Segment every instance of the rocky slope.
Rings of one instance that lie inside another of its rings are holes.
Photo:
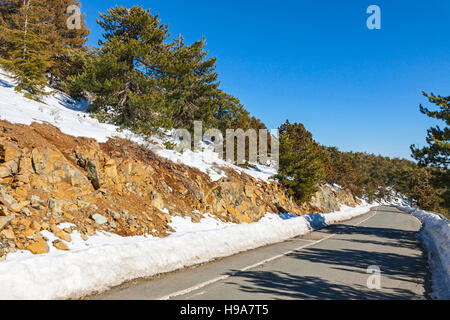
[[[287,196],[282,186],[276,182],[268,183],[228,168],[220,168],[227,173],[227,177],[213,182],[208,175],[188,166],[161,158],[147,149],[127,140],[111,139],[105,143],[98,143],[95,139],[79,138],[64,134],[57,128],[49,124],[19,125],[0,120],[0,261],[8,254],[17,250],[28,250],[35,254],[45,253],[49,251],[47,240],[40,232],[47,229],[60,239],[52,243],[57,249],[68,250],[66,243],[70,241],[72,232],[77,229],[85,239],[99,230],[126,236],[149,234],[165,238],[172,230],[168,224],[173,216],[190,216],[195,223],[206,213],[217,216],[220,220],[238,223],[247,223],[258,221],[267,213],[289,212],[298,215],[309,213],[325,213],[339,210],[340,203],[353,207],[361,203],[348,192],[323,185],[308,205],[299,206]],[[61,229],[57,226],[65,222],[71,223],[72,227]]]

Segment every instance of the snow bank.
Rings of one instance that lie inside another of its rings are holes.
[[[427,250],[432,274],[432,297],[435,299],[439,299],[446,300],[450,299],[450,223],[448,219],[438,214],[416,209],[409,207],[400,207],[400,209],[409,213],[418,218],[423,223],[423,228],[419,236],[421,239]]]
[[[139,237],[123,238],[112,234],[102,233],[83,241],[77,232],[73,233],[69,252],[58,251],[50,245],[54,237],[49,233],[44,234],[49,240],[51,251],[45,255],[36,256],[24,251],[9,255],[6,260],[0,263],[0,299],[56,299],[75,298],[105,290],[129,280],[168,272],[267,245],[284,241],[289,239],[338,222],[347,220],[366,213],[370,210],[370,205],[365,204],[356,208],[342,207],[341,211],[328,214],[312,215],[297,217],[287,214],[280,215],[268,214],[258,222],[247,224],[224,223],[211,216],[207,216],[199,223],[192,223],[189,218],[174,217],[171,226],[177,231],[167,238]]]

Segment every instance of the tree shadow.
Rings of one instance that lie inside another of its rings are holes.
[[[351,286],[340,284],[332,283],[318,277],[293,275],[285,272],[263,272],[253,271],[240,273],[239,277],[244,278],[246,284],[240,284],[240,290],[247,293],[254,294],[265,294],[275,296],[279,299],[332,300],[399,300],[414,299],[418,297],[411,291],[397,288],[389,288],[393,293],[382,292],[384,291],[369,290],[366,286]],[[236,285],[238,283],[228,282],[228,284]]]
[[[81,98],[77,100],[75,100],[61,93],[62,94],[54,95],[54,97],[62,107],[66,108],[73,111],[84,112],[88,110],[89,106],[88,102]]]
[[[305,219],[310,225],[314,230],[318,230],[329,227],[323,215],[319,214],[310,214],[302,217],[306,218]]]
[[[10,83],[2,79],[0,79],[0,86],[3,87],[8,88],[12,88],[15,86]]]
[[[380,228],[356,226],[342,225],[334,225],[329,228],[330,232],[341,235],[352,235],[357,234],[365,236],[373,237],[373,239],[350,239],[346,240],[341,238],[340,240],[349,242],[371,244],[387,246],[408,248],[413,249],[421,248],[421,244],[417,236],[417,232],[390,228]],[[387,239],[385,241],[378,240],[380,239]]]
[[[424,298],[429,299],[429,293],[431,289],[430,275],[426,259],[416,232],[386,228],[379,228],[343,225],[336,225],[331,227],[332,233],[353,235],[351,240],[341,237],[333,238],[338,241],[348,241],[349,245],[338,249],[312,247],[293,252],[287,256],[288,258],[307,261],[318,267],[325,265],[332,270],[352,272],[360,276],[365,273],[369,277],[366,271],[369,266],[378,266],[381,270],[382,277],[387,277],[391,280],[397,280],[411,283],[425,287],[425,297],[418,297],[416,293],[406,289],[398,288],[388,288],[383,286],[383,290],[369,290],[364,282],[360,285],[340,283],[339,274],[335,276],[336,282],[332,277],[325,279],[320,277],[306,276],[297,275],[279,271],[273,272],[264,271],[244,272],[235,275],[244,280],[241,284],[233,283],[239,285],[241,290],[248,293],[272,294],[281,299],[328,299],[343,300],[362,299],[395,300]],[[358,243],[367,245],[360,249],[355,249],[352,245]],[[314,224],[321,224],[319,218]],[[415,251],[404,249],[417,249]]]
[[[365,270],[370,266],[379,266],[383,275],[405,277],[412,279],[422,280],[426,278],[426,261],[423,256],[409,256],[395,253],[379,252],[374,252],[350,249],[339,250],[335,250],[311,248],[287,255],[292,258],[308,261],[314,263],[326,264],[332,266],[336,269],[344,267],[343,266]]]

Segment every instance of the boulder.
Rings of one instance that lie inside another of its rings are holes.
[[[95,214],[91,215],[91,219],[95,221],[97,224],[102,225],[108,222],[107,218],[97,213],[93,213]]]
[[[35,241],[30,244],[26,247],[27,250],[34,254],[45,254],[49,252],[49,248],[47,243],[45,240],[41,239],[42,240]]]
[[[64,251],[69,251],[69,247],[63,242],[59,240],[55,240],[54,242],[53,240],[53,245],[56,249]]]
[[[8,226],[8,225],[15,217],[14,215],[10,215],[8,216],[0,216],[0,231],[4,229],[4,228]]]
[[[64,200],[52,198],[49,198],[48,201],[48,208],[50,213],[55,216],[61,216],[63,207],[66,203],[66,201]]]
[[[62,230],[55,226],[52,226],[51,230],[54,235],[58,237],[58,238],[67,242],[71,242],[72,240],[70,234]]]
[[[39,196],[35,195],[32,195],[30,200],[30,204],[32,208],[37,210],[41,209],[42,206],[45,206],[45,201],[41,200]]]

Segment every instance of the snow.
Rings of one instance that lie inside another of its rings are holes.
[[[207,215],[198,223],[193,223],[190,218],[174,217],[170,225],[176,232],[165,238],[138,236],[125,238],[117,235],[101,232],[84,242],[77,231],[73,232],[71,242],[67,244],[71,250],[66,252],[55,249],[50,243],[56,239],[50,232],[44,234],[49,240],[50,253],[43,255],[33,255],[27,251],[20,251],[7,256],[6,260],[0,263],[0,299],[37,299],[41,300],[75,298],[106,290],[129,280],[152,276],[211,261],[217,258],[228,256],[267,245],[284,241],[336,223],[350,219],[368,212],[372,206],[366,203],[356,208],[343,206],[341,211],[328,214],[312,215],[297,217],[291,214],[268,214],[258,222],[247,224],[224,223],[211,215]],[[71,224],[64,224],[59,227],[69,227]]]
[[[147,147],[160,156],[177,163],[181,163],[199,170],[204,173],[209,175],[213,182],[227,176],[219,167],[228,167],[238,172],[243,172],[265,182],[277,172],[273,167],[258,164],[255,169],[243,169],[218,158],[218,154],[213,151],[206,143],[202,143],[202,151],[195,151],[187,150],[183,153],[178,152],[164,148],[164,142],[176,142],[170,133],[162,137],[153,136],[148,138],[111,124],[101,123],[96,119],[91,117],[86,111],[89,105],[86,101],[77,101],[59,91],[47,89],[51,94],[42,98],[44,103],[37,102],[26,98],[21,94],[14,91],[14,81],[0,68],[0,120],[6,120],[12,123],[29,125],[34,122],[51,124],[57,127],[64,133],[69,135],[96,139],[100,143],[106,142],[109,138],[118,137],[130,140]]]
[[[425,211],[409,207],[400,207],[400,209],[409,213],[416,217],[422,222],[423,226],[422,230],[419,236],[423,243],[428,253],[429,263],[431,268],[432,278],[432,293],[431,295],[433,299],[446,300],[450,299],[450,223],[448,219],[439,214]]]

